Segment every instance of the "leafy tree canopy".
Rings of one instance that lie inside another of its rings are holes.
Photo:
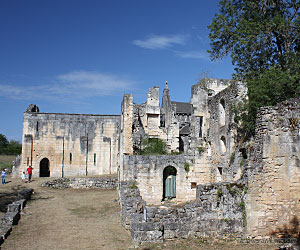
[[[0,148],[7,147],[8,143],[9,143],[5,135],[1,134],[0,135]]]
[[[219,13],[215,15],[214,19],[209,27],[210,30],[211,48],[208,52],[213,60],[220,59],[230,54],[236,72],[234,75],[235,79],[246,80],[248,87],[249,100],[246,105],[247,115],[242,118],[244,133],[249,135],[253,134],[257,108],[267,105],[272,105],[289,98],[299,95],[300,91],[300,13],[299,15],[300,4],[300,0],[221,0],[219,3]]]
[[[21,152],[22,146],[19,142],[14,140],[8,141],[5,135],[1,134],[0,135],[0,154],[15,155],[20,154]]]

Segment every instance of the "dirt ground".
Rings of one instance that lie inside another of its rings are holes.
[[[2,245],[2,250],[21,250],[66,249],[82,250],[83,249],[91,250],[98,249],[127,249],[131,247],[131,243],[129,231],[125,230],[121,225],[119,212],[120,208],[117,200],[118,196],[116,190],[81,190],[67,189],[59,190],[47,188],[43,188],[39,185],[46,179],[35,180],[31,183],[27,183],[23,186],[34,188],[35,192],[32,198],[28,203],[22,214],[18,225],[14,227],[12,233]],[[0,187],[0,193],[6,193],[11,194],[15,186],[21,189],[22,185],[21,180],[13,180],[7,184]]]
[[[117,201],[118,197],[116,190],[81,190],[67,189],[59,190],[41,187],[41,183],[48,180],[46,178],[36,179],[31,183],[22,184],[22,180],[8,179],[8,184],[0,186],[0,216],[5,210],[6,204],[10,203],[16,195],[17,191],[25,187],[33,188],[35,191],[31,201],[29,201],[22,215],[18,225],[14,227],[12,233],[0,248],[2,250],[57,250],[94,250],[101,249],[105,250],[134,249],[131,243],[130,235],[129,231],[125,230],[120,223],[120,208]],[[232,241],[220,241],[196,239],[168,241],[158,244],[149,244],[141,246],[139,250],[154,250],[158,249],[183,250],[195,249],[204,250],[215,250],[219,249],[230,250],[273,250],[279,247],[275,244],[243,244]]]

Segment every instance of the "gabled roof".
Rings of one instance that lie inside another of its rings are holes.
[[[189,103],[181,102],[177,102],[171,101],[172,105],[176,107],[176,114],[186,114],[191,115],[192,113],[192,105]]]

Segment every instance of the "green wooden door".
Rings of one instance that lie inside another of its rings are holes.
[[[170,175],[166,178],[165,183],[165,197],[168,198],[175,198],[176,196],[176,176],[174,175]]]

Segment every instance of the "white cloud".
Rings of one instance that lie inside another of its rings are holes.
[[[84,71],[74,71],[69,73],[56,76],[53,80],[45,84],[24,86],[4,84],[0,84],[0,95],[8,98],[22,100],[38,100],[42,99],[55,100],[62,100],[66,101],[83,100],[91,97],[115,95],[133,88],[135,84],[135,82],[124,77],[96,72]]]
[[[152,35],[147,38],[148,39],[142,40],[134,40],[133,43],[134,44],[137,46],[148,49],[165,49],[170,47],[174,45],[183,45],[186,43],[188,36],[184,35]]]
[[[201,51],[177,51],[175,52],[177,56],[183,58],[200,59],[209,59],[209,54],[208,56],[207,52]]]

